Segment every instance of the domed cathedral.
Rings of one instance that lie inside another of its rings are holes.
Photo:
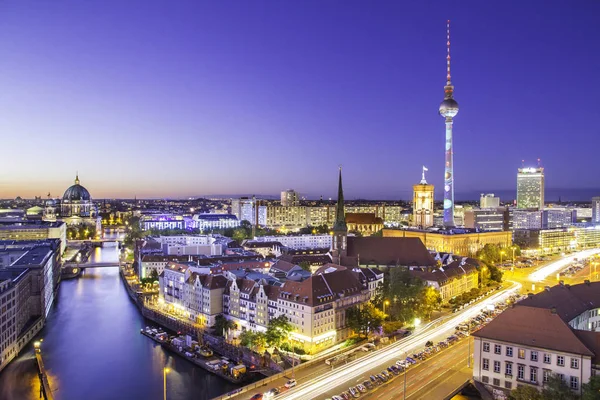
[[[52,199],[49,193],[48,198],[45,203],[44,220],[51,221],[62,220],[68,225],[94,225],[99,232],[101,226],[101,219],[98,215],[98,211],[92,200],[90,193],[85,187],[81,185],[77,174],[73,185],[68,188],[64,193],[62,199]]]

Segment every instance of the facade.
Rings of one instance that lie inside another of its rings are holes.
[[[266,206],[266,226],[270,228],[277,229],[294,231],[309,225],[307,219],[307,210],[305,206]]]
[[[384,228],[383,220],[375,215],[374,213],[345,213],[346,223],[349,231],[357,232],[364,236],[369,236],[374,234],[378,232]]]
[[[150,230],[157,229],[155,230],[176,229],[185,229],[185,222],[183,217],[178,215],[168,214],[151,214],[147,215],[142,215],[140,219],[140,226],[142,230]]]
[[[517,208],[522,209],[530,209],[530,208],[542,210],[544,207],[544,168],[540,167],[535,168],[519,168],[517,176]]]
[[[299,205],[299,197],[297,192],[292,189],[287,189],[289,190],[282,191],[281,194],[281,206],[287,207],[291,206],[295,206]]]
[[[473,379],[493,389],[502,390],[511,390],[520,385],[527,385],[541,389],[550,375],[559,375],[576,394],[581,394],[581,386],[599,372],[600,362],[600,282],[587,282],[572,286],[562,284],[552,287],[546,287],[544,291],[529,297],[506,310],[482,329],[472,334],[475,338]]]
[[[593,197],[592,200],[592,211],[591,222],[595,224],[600,224],[600,197]]]
[[[261,242],[277,242],[286,247],[293,249],[330,248],[332,241],[332,236],[328,234],[319,234],[311,235],[305,234],[307,235],[296,235],[274,236],[265,236],[255,237],[252,241]]]
[[[41,329],[53,303],[60,278],[60,242],[57,238],[49,240],[21,241],[0,241],[0,370],[2,370]]]
[[[495,196],[494,194],[484,194],[482,193],[480,197],[480,208],[482,209],[495,208],[499,208],[500,206],[500,198]]]
[[[455,261],[446,266],[434,269],[426,269],[412,268],[410,271],[412,275],[417,277],[424,281],[427,285],[436,289],[440,294],[442,304],[446,304],[451,299],[478,287],[479,283],[479,274],[475,266],[467,261],[466,257],[459,260]]]
[[[60,254],[63,254],[66,247],[67,225],[61,221],[50,222],[46,221],[0,221],[0,240],[8,240],[25,241],[51,239],[60,239]]]
[[[577,211],[573,209],[561,208],[547,208],[543,210],[542,219],[542,227],[545,229],[550,229],[566,227],[573,225],[577,222]]]
[[[223,214],[210,213],[206,214],[195,214],[190,221],[187,221],[186,228],[197,229],[204,231],[209,231],[217,229],[223,229],[236,228],[240,226],[240,221],[236,216],[229,214]]]
[[[422,179],[419,184],[413,185],[413,216],[412,225],[421,228],[425,228],[433,226],[434,204],[434,185],[428,184],[425,178],[425,174],[426,168],[423,166]]]
[[[445,163],[444,186],[444,201],[443,205],[444,215],[444,227],[451,228],[455,226],[454,213],[454,187],[453,164],[453,119],[457,114],[459,110],[458,104],[454,99],[453,95],[454,87],[451,82],[450,63],[450,29],[448,20],[447,31],[447,76],[446,85],[444,89],[445,96],[439,108],[440,115],[445,118],[446,131],[445,138]]]
[[[458,254],[466,256],[474,256],[476,252],[489,243],[501,247],[509,247],[512,243],[512,233],[507,231],[497,232],[479,232],[466,229],[456,229],[448,231],[401,230],[391,229],[383,229],[383,237],[392,237],[419,238],[428,250],[439,252]]]
[[[466,210],[464,213],[464,224],[465,228],[482,230],[487,231],[503,231],[508,229],[508,211],[504,208],[489,208],[487,209],[478,209]]]
[[[542,225],[543,213],[541,210],[533,209],[513,209],[512,212],[512,230],[531,229],[542,229]]]
[[[161,245],[163,253],[167,255],[198,255],[217,256],[222,255],[231,239],[218,235],[177,235],[173,236],[163,236],[153,237],[152,239]]]

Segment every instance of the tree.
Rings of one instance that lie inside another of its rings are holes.
[[[303,261],[298,264],[302,269],[310,272],[311,271],[310,267],[311,265],[309,261]]]
[[[543,399],[571,400],[577,399],[578,397],[569,387],[561,377],[555,374],[551,374],[548,378],[548,380],[545,384],[541,394]]]
[[[422,299],[420,310],[421,313],[428,318],[430,318],[432,313],[435,309],[438,309],[441,304],[441,294],[433,287],[429,286],[424,288],[421,295]]]
[[[536,388],[531,386],[525,385],[521,385],[511,391],[510,396],[510,400],[545,400],[541,392]]]
[[[267,343],[271,346],[278,347],[287,339],[289,334],[292,330],[292,326],[288,319],[285,315],[282,315],[269,321],[265,335]]]
[[[224,336],[224,332],[228,330],[233,328],[234,326],[233,322],[227,319],[222,315],[224,314],[220,314],[215,317],[215,323],[213,327],[212,327],[215,333],[215,335],[220,336]]]
[[[387,290],[386,284],[384,283],[388,281],[384,279],[384,282],[380,282],[377,287],[373,298],[371,301],[377,308],[382,308],[385,297]]]
[[[370,302],[364,304],[361,306],[355,306],[348,309],[346,313],[346,320],[349,327],[360,336],[367,336],[369,332],[378,329],[381,325],[385,316],[383,312],[377,308]]]
[[[582,400],[600,400],[600,375],[592,375],[588,383],[582,385]]]
[[[150,276],[153,282],[158,280],[159,279],[159,275],[158,274],[157,269],[152,269]]]

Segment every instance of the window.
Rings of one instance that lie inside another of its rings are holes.
[[[488,342],[484,342],[483,345],[483,351],[485,352],[489,352],[490,350],[490,344]]]
[[[489,377],[485,376],[482,376],[482,382],[485,383],[489,383]]]
[[[530,381],[534,383],[537,383],[537,374],[538,370],[537,367],[530,367]]]
[[[494,372],[496,373],[500,373],[501,369],[501,365],[500,361],[494,361]]]
[[[508,376],[512,376],[512,362],[506,362],[505,369],[505,374]]]
[[[571,389],[578,390],[579,386],[579,384],[578,377],[574,376],[571,376],[570,379],[570,385]]]
[[[494,353],[497,354],[501,354],[501,345],[496,344],[494,347]]]
[[[508,357],[512,357],[513,355],[513,349],[514,348],[506,346],[506,356]]]
[[[544,357],[543,361],[544,363],[549,364],[551,363],[551,354],[547,353],[544,353]]]
[[[525,359],[525,350],[523,349],[519,349],[518,352],[518,358],[523,359]]]
[[[543,381],[544,383],[548,382],[549,378],[551,375],[551,371],[546,369],[544,369],[543,372]]]
[[[500,386],[500,380],[496,378],[494,378],[493,381],[493,385],[496,386]]]
[[[565,361],[564,356],[557,356],[557,366],[563,366],[565,365]]]
[[[579,367],[579,359],[575,358],[571,358],[571,368],[574,369],[578,369]]]
[[[536,351],[531,351],[530,354],[530,360],[536,362],[538,361],[538,352]]]
[[[482,369],[485,370],[489,370],[489,359],[484,358],[483,360],[482,358]]]
[[[518,366],[518,370],[517,379],[524,380],[524,365],[519,364]]]
[[[507,381],[505,383],[505,388],[508,389],[512,389],[512,383],[513,382]]]

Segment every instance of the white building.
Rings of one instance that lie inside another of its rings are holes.
[[[592,220],[591,221],[596,224],[600,223],[600,197],[593,197],[592,200],[592,217],[591,215]]]
[[[581,385],[588,382],[590,377],[598,372],[600,362],[597,358],[600,354],[600,282],[588,283],[571,286],[561,284],[531,296],[505,311],[482,329],[472,334],[475,338],[473,379],[493,389],[509,391],[520,385],[529,385],[541,389],[551,374],[557,374],[576,393],[581,394]]]
[[[154,229],[158,230],[171,229],[185,229],[185,222],[183,217],[178,215],[168,214],[154,214],[150,215],[143,215],[140,219],[140,226],[142,230],[149,230]]]
[[[292,189],[287,189],[289,190],[282,191],[281,194],[281,205],[286,207],[289,206],[295,206],[299,204],[299,197],[297,192]]]
[[[500,207],[500,198],[495,196],[494,194],[484,194],[482,193],[480,197],[480,208],[483,209],[492,208],[496,208]]]
[[[236,228],[240,226],[240,221],[235,215],[227,214],[207,213],[209,214],[197,214],[193,215],[192,219],[187,221],[187,228],[194,229],[199,229],[202,231],[210,231],[216,229],[223,229]]]
[[[170,255],[206,255],[215,256],[222,255],[224,251],[227,247],[227,243],[231,241],[231,239],[218,235],[177,235],[173,236],[160,236],[153,239],[160,243],[163,249],[163,253]]]
[[[278,242],[282,245],[289,248],[296,249],[321,248],[330,248],[332,243],[332,236],[328,234],[312,235],[297,235],[275,236],[267,236],[255,237],[252,241],[263,242]]]

